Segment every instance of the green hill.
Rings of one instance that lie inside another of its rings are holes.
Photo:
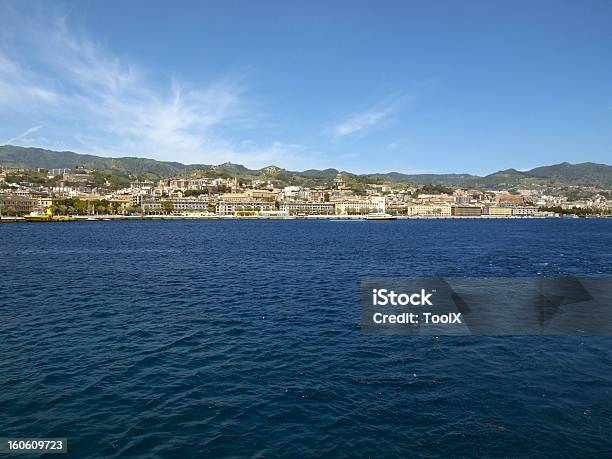
[[[395,172],[391,172],[389,173],[382,173],[370,174],[370,176],[381,179],[396,182],[402,182],[418,184],[430,184],[451,186],[458,187],[472,186],[475,180],[480,177],[468,174],[406,174]]]
[[[103,171],[108,171],[126,175],[130,174],[149,173],[159,176],[169,176],[181,172],[189,167],[177,162],[163,162],[150,159],[133,157],[109,158],[83,154],[67,151],[55,151],[37,148],[30,148],[6,145],[0,147],[0,164],[10,166],[28,168],[71,168],[80,165]]]
[[[111,158],[80,154],[69,151],[61,152],[37,148],[31,148],[6,145],[0,147],[0,165],[28,168],[71,168],[81,165],[106,173],[123,176],[133,175],[155,177],[168,177],[181,174],[200,173],[223,177],[237,177],[247,180],[257,179],[266,180],[274,180],[281,183],[312,186],[330,182],[338,174],[338,169],[291,171],[275,166],[270,166],[257,170],[252,170],[241,165],[228,162],[218,165],[186,164],[133,157],[125,157]],[[587,162],[578,164],[565,163],[555,165],[538,167],[528,171],[520,171],[513,169],[499,171],[484,177],[467,174],[404,174],[395,172],[358,175],[343,171],[349,181],[361,183],[385,181],[411,183],[419,185],[428,184],[456,187],[470,187],[490,189],[504,189],[534,186],[561,187],[574,186],[588,186],[609,190],[612,186],[612,166]]]
[[[529,176],[538,178],[568,181],[578,185],[595,186],[602,186],[606,188],[612,187],[612,166],[588,162],[577,164],[572,164],[566,162],[555,165],[547,166],[535,168],[527,172]]]

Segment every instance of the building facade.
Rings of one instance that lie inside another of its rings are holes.
[[[451,215],[455,216],[468,217],[476,217],[482,215],[482,207],[478,206],[451,206]]]
[[[40,199],[33,197],[27,197],[11,195],[0,197],[0,213],[7,215],[18,215],[28,213],[34,209],[40,207]]]
[[[255,214],[261,211],[273,211],[277,209],[274,202],[267,201],[243,199],[244,200],[235,200],[229,201],[225,200],[221,200],[217,203],[216,212],[221,215],[239,215],[245,213],[251,213]]]
[[[513,215],[512,208],[506,207],[486,207],[485,209],[485,213],[486,215],[497,216],[509,216]]]
[[[447,217],[451,216],[451,206],[443,204],[439,205],[423,204],[414,204],[407,207],[407,215],[424,216],[434,216]]]
[[[335,207],[333,203],[315,202],[293,202],[289,203],[285,203],[280,208],[289,215],[307,214],[308,215],[333,215],[335,212]]]

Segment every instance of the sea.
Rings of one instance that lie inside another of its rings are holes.
[[[360,330],[359,280],[368,276],[598,276],[612,276],[612,219],[516,219],[508,220],[435,219],[392,221],[121,221],[0,224],[0,438],[67,438],[67,458],[371,457],[612,457],[612,338],[572,336],[524,337],[366,336]]]

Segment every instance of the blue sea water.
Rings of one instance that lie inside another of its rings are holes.
[[[491,456],[499,457],[612,456],[612,337],[451,337],[363,336],[360,331],[359,281],[362,276],[608,276],[612,274],[612,220],[430,220],[385,222],[281,221],[146,221],[0,225],[0,437],[68,437],[68,457],[374,457]]]

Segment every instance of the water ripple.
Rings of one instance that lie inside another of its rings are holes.
[[[456,276],[611,275],[612,221],[461,221],[399,221],[384,225],[283,221],[225,221],[93,222],[82,225],[10,225],[0,226],[0,346],[0,431],[3,436],[68,437],[69,457],[197,457],[510,456],[591,456],[612,453],[612,340],[605,338],[372,337],[360,335],[358,294],[359,276]]]

